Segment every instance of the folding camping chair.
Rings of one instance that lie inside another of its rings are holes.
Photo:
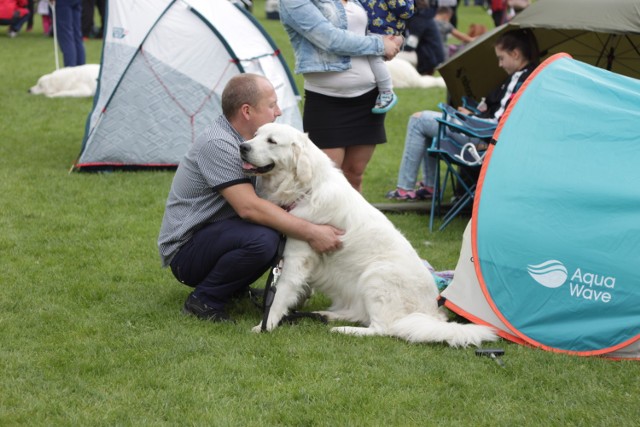
[[[447,184],[450,183],[454,194],[458,193],[455,201],[443,217],[439,230],[443,230],[464,208],[472,204],[475,194],[477,174],[482,164],[484,154],[497,126],[495,122],[463,114],[447,104],[441,103],[437,106],[443,111],[442,117],[437,119],[439,126],[437,135],[433,138],[432,145],[427,149],[429,154],[437,158],[435,173],[434,191],[430,215],[429,228],[432,232],[435,215],[440,213]],[[484,147],[472,142],[466,142],[467,137],[475,138],[479,142],[484,143]],[[441,166],[443,162],[446,168],[443,178],[441,176]]]
[[[466,96],[462,96],[462,106],[467,109],[473,112],[473,114],[481,114],[480,107],[480,103],[484,101],[484,97],[481,102],[479,102],[471,98]]]

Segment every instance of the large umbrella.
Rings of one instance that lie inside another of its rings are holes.
[[[470,43],[467,47],[444,63],[439,70],[446,83],[453,104],[458,106],[463,95],[478,100],[495,88],[507,77],[504,71],[498,67],[493,46],[498,36],[507,31],[520,28],[530,28],[535,35],[541,52],[541,60],[555,53],[565,52],[580,61],[624,75],[640,79],[640,0],[538,0],[516,16],[509,22],[487,33]]]

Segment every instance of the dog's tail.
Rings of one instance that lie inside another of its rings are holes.
[[[490,327],[479,325],[448,322],[420,313],[413,313],[395,322],[390,329],[389,335],[404,339],[410,342],[446,342],[451,346],[455,347],[480,346],[483,341],[496,341],[498,337],[494,330]]]

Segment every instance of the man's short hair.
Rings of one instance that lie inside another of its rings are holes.
[[[263,95],[259,82],[260,79],[266,78],[258,74],[244,73],[235,76],[230,79],[226,85],[222,93],[221,100],[222,112],[228,119],[234,116],[240,109],[242,105],[247,104],[255,106]]]

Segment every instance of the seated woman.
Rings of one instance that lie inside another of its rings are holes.
[[[426,148],[431,145],[433,139],[437,134],[439,125],[436,119],[442,117],[442,112],[430,111],[415,112],[409,119],[403,155],[397,181],[397,188],[388,192],[386,197],[390,199],[405,200],[427,199],[432,197],[435,178],[434,173],[436,159],[428,155]],[[499,65],[510,76],[486,98],[486,110],[477,117],[498,121],[505,111],[510,101],[516,92],[538,64],[538,50],[536,41],[531,31],[527,29],[520,29],[504,33],[497,40],[494,46]],[[423,181],[417,189],[415,188],[420,165],[424,160]],[[455,139],[462,144],[478,141],[460,134]],[[473,114],[468,110],[460,106],[458,110],[466,114]]]

